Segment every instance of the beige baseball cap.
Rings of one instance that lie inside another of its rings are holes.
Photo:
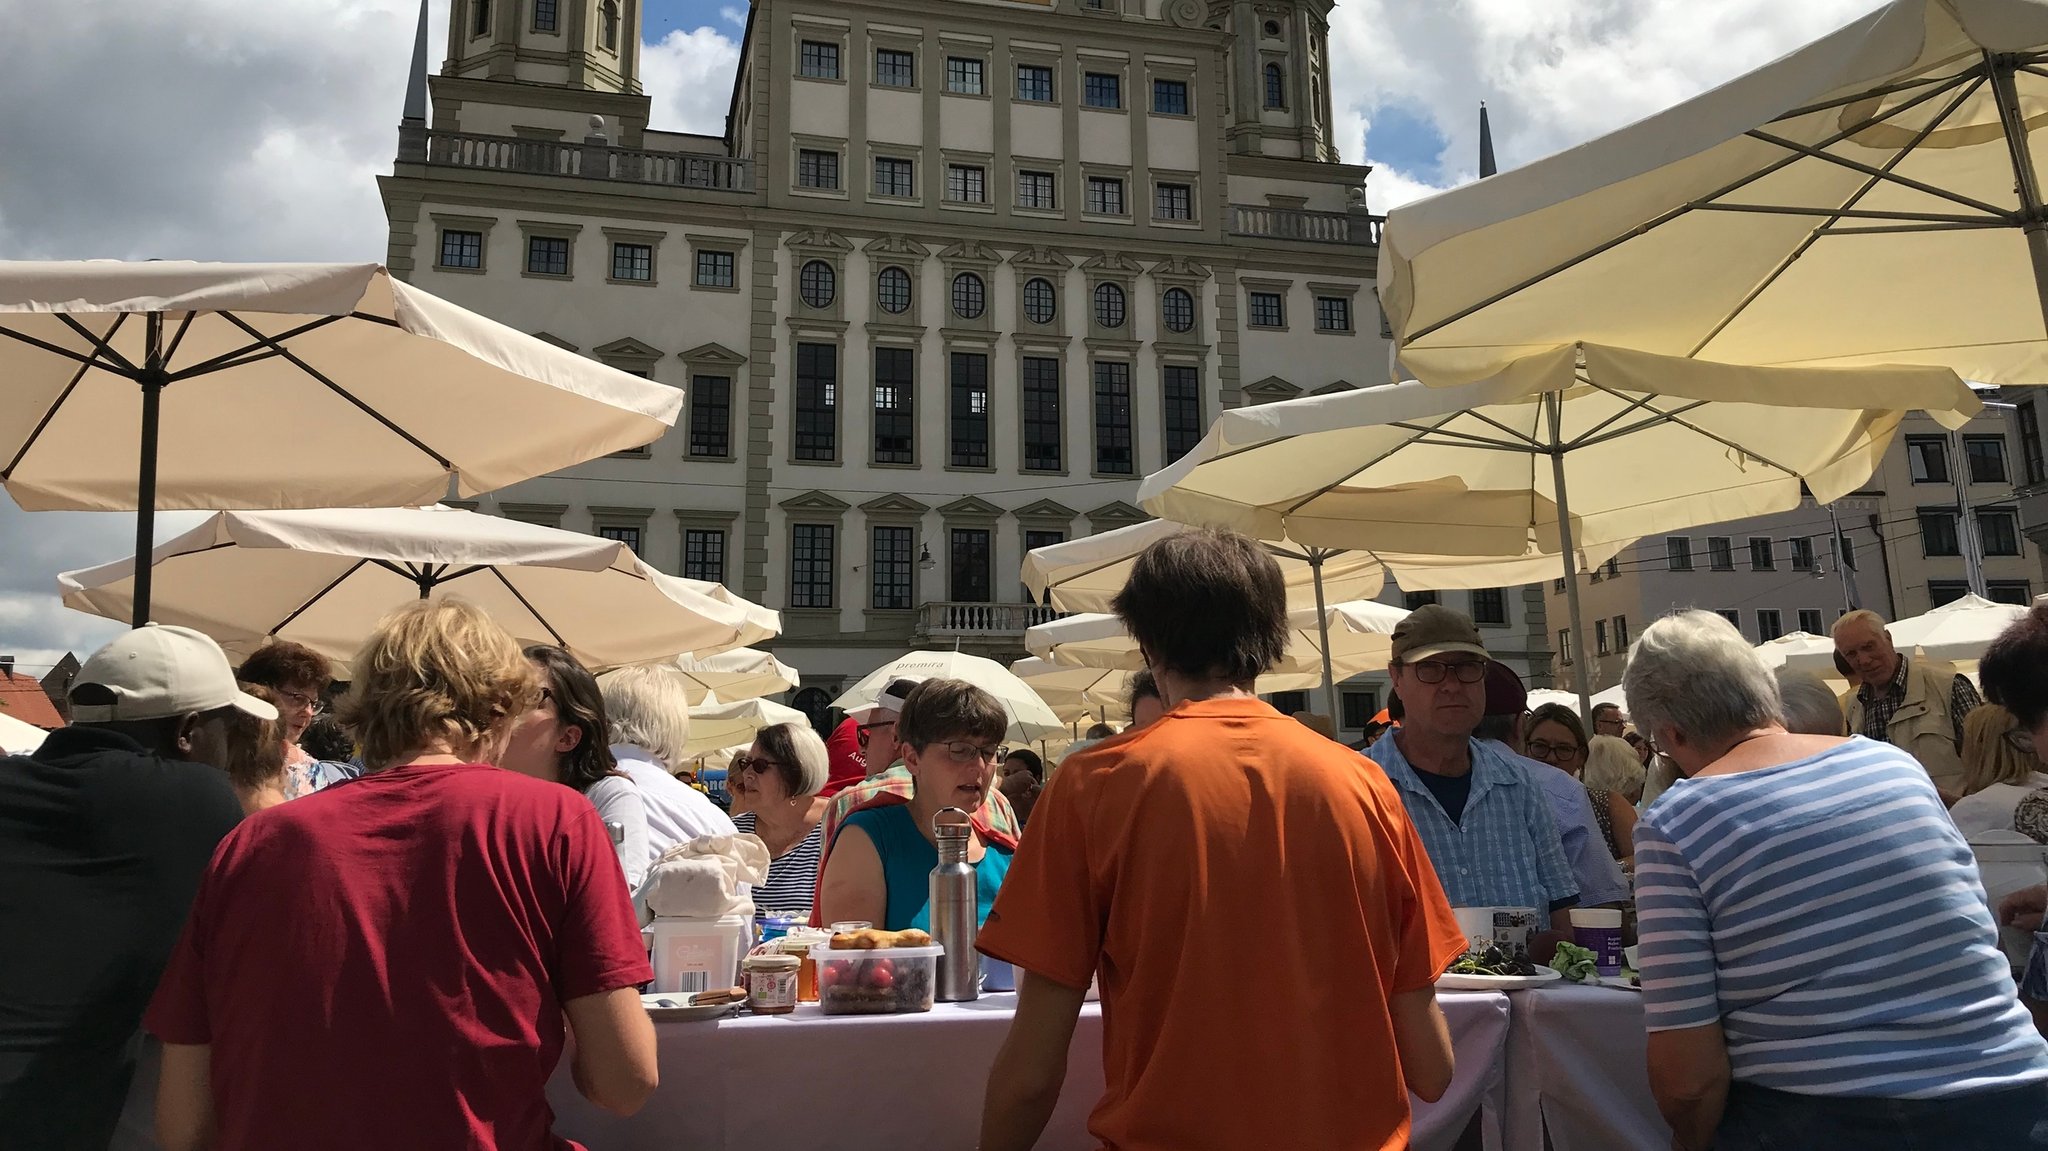
[[[191,628],[151,623],[123,634],[87,659],[73,680],[72,720],[85,723],[133,721],[168,718],[231,706],[259,718],[275,721],[279,714],[272,704],[241,691],[226,655],[213,639]],[[81,687],[99,687],[115,696],[113,703],[79,703],[74,700]]]

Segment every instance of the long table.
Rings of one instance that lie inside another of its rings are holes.
[[[1505,1065],[1507,1103],[1502,1144],[1488,1143],[1487,1151],[1545,1151],[1547,1133],[1550,1151],[1668,1151],[1673,1135],[1657,1110],[1647,1077],[1646,1040],[1641,992],[1613,987],[1554,984],[1538,989],[1510,992],[1511,1011]]]
[[[572,1087],[566,1063],[549,1086],[558,1132],[600,1151],[815,1149],[974,1147],[988,1071],[1009,1028],[1015,996],[994,994],[968,1004],[939,1004],[927,1015],[825,1018],[810,1006],[780,1017],[731,1017],[711,1022],[657,1024],[661,1088],[647,1105],[631,1119],[610,1115],[585,1102]],[[1497,992],[1444,992],[1439,997],[1452,1031],[1458,1070],[1449,1092],[1434,1105],[1416,1100],[1412,1145],[1419,1151],[1449,1151],[1476,1112],[1497,1118],[1505,1109],[1503,1061],[1510,1030],[1509,1000]],[[1103,1089],[1100,1004],[1089,1002],[1077,1025],[1059,1105],[1038,1146],[1043,1151],[1094,1151],[1086,1120]],[[1488,1145],[1498,1147],[1498,1128],[1490,1128]]]

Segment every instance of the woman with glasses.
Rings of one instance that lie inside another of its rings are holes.
[[[829,773],[825,742],[808,725],[792,723],[763,728],[749,749],[730,763],[727,786],[736,807],[743,811],[733,819],[738,831],[760,837],[772,858],[767,881],[753,889],[752,897],[757,908],[774,911],[810,910],[816,886],[823,845],[822,817],[829,801],[819,793]]]
[[[2013,713],[1998,705],[1986,704],[1972,710],[1965,718],[1962,757],[1965,773],[1962,783],[1963,797],[1949,810],[1958,830],[1973,841],[1994,842],[2011,837],[1999,833],[2026,832],[2016,822],[2017,807],[2035,789],[2048,786],[2048,773],[2042,772],[2031,734],[2020,727]]]
[[[1581,779],[1587,756],[1588,743],[1578,716],[1565,705],[1553,703],[1536,708],[1525,727],[1524,755],[1547,764]],[[1635,808],[1625,796],[1615,790],[1594,790],[1589,786],[1587,790],[1596,819],[1611,854],[1619,861],[1629,861],[1633,855],[1633,831],[1636,820]]]
[[[350,764],[318,760],[299,746],[299,740],[324,707],[324,694],[333,680],[331,661],[303,644],[273,639],[249,657],[237,673],[240,681],[269,689],[279,710],[285,763],[284,799],[296,799],[361,773]]]
[[[606,740],[607,722],[604,702],[595,678],[564,648],[534,644],[523,653],[538,674],[541,690],[533,705],[517,717],[500,767],[531,777],[568,786],[590,800],[608,829],[629,889],[637,892],[650,868],[647,813],[638,786],[620,770]]]
[[[897,728],[899,747],[915,788],[908,801],[864,808],[847,816],[828,852],[817,919],[825,923],[864,919],[888,930],[929,929],[929,874],[938,861],[932,826],[934,816],[948,807],[973,815],[987,802],[1009,720],[999,700],[964,681],[936,679],[920,683],[904,703]],[[1014,845],[990,841],[978,827],[971,834],[967,860],[977,869],[978,923],[985,919],[1007,872]]]

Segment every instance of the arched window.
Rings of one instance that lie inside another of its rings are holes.
[[[1104,328],[1119,328],[1124,325],[1126,317],[1126,297],[1122,287],[1113,283],[1101,283],[1094,289],[1094,309],[1097,324]]]
[[[490,31],[491,21],[491,0],[472,0],[472,35],[477,36],[487,35]]]
[[[908,310],[911,302],[911,280],[907,272],[899,267],[891,266],[883,269],[879,274],[877,282],[877,302],[886,313],[900,314]]]
[[[985,284],[979,276],[970,272],[962,272],[954,277],[952,284],[952,307],[954,312],[963,319],[974,319],[981,316],[985,307]]]
[[[804,264],[800,271],[800,297],[806,305],[816,310],[831,307],[836,295],[836,273],[830,264],[821,260],[813,260]]]
[[[1267,63],[1264,68],[1265,92],[1265,107],[1281,109],[1286,107],[1284,73],[1279,63]]]
[[[1182,288],[1171,288],[1164,293],[1161,305],[1162,319],[1166,328],[1177,333],[1184,333],[1193,329],[1195,316],[1193,296]]]
[[[1032,323],[1041,324],[1051,323],[1056,313],[1056,292],[1051,282],[1043,278],[1033,278],[1024,285],[1022,299],[1025,315]]]
[[[604,0],[600,13],[601,19],[600,42],[604,49],[615,52],[618,50],[619,36],[619,7],[616,0]]]

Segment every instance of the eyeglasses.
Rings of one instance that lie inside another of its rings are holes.
[[[979,747],[963,741],[952,741],[942,745],[948,755],[956,761],[968,761],[970,757],[989,763],[998,763],[1003,757],[1003,750],[1000,746],[990,747]]]
[[[1485,678],[1488,665],[1485,661],[1464,661],[1452,663],[1430,660],[1425,660],[1408,665],[1420,682],[1427,684],[1442,683],[1448,675],[1455,675],[1457,681],[1464,684],[1477,684]]]
[[[781,767],[778,762],[764,757],[751,757],[742,754],[732,760],[729,769],[729,775],[736,776],[751,772],[764,775],[769,769]]]
[[[1573,743],[1551,743],[1546,741],[1536,740],[1525,744],[1526,754],[1532,758],[1546,761],[1569,760],[1577,758],[1580,753],[1579,747]]]
[[[277,694],[280,700],[290,708],[296,710],[317,710],[320,702],[320,696],[286,690],[278,690]]]

